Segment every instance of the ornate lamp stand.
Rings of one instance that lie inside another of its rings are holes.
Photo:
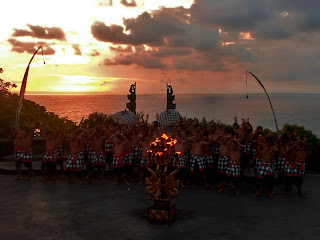
[[[171,138],[165,134],[162,134],[162,137],[156,138],[154,142],[150,143],[151,148],[150,152],[154,155],[156,167],[155,171],[147,167],[147,169],[151,174],[151,178],[146,178],[146,182],[150,185],[145,189],[149,196],[149,199],[153,201],[153,205],[147,208],[147,218],[150,220],[165,221],[169,221],[175,218],[176,214],[176,204],[171,204],[171,200],[175,197],[179,195],[179,191],[175,188],[180,185],[178,180],[175,180],[174,176],[180,171],[178,169],[169,174],[167,171],[168,165],[171,161],[170,157],[174,152],[174,146],[177,142],[177,140]]]

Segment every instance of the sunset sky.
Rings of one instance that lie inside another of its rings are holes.
[[[89,92],[112,93],[127,93],[131,83],[137,82],[137,93],[156,93],[165,92],[165,82],[171,83],[176,93],[226,93],[245,92],[245,70],[252,71],[260,78],[269,92],[319,92],[320,58],[320,0],[314,0],[180,0],[57,0],[53,1],[39,0],[12,0],[1,3],[0,58],[0,67],[4,69],[1,78],[17,84],[19,89],[28,62],[38,46],[42,45],[44,49],[45,66],[40,51],[31,65],[26,93],[82,93]],[[263,92],[252,77],[249,80],[249,92]]]

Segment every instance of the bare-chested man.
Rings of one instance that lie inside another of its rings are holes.
[[[296,172],[295,183],[298,191],[298,195],[301,197],[304,197],[304,193],[302,191],[302,187],[304,179],[305,173],[305,164],[307,157],[309,149],[306,136],[302,139],[298,134],[297,139],[297,146],[296,151],[297,149],[296,160]]]
[[[56,144],[56,138],[57,134],[55,130],[48,124],[44,125],[40,125],[40,133],[44,138],[46,143],[45,144],[45,154],[43,158],[41,167],[42,173],[42,177],[41,181],[44,182],[49,178],[47,177],[52,177],[55,182],[57,182],[56,167],[56,158],[55,153],[57,145]]]
[[[288,197],[288,193],[292,191],[292,185],[294,181],[294,178],[297,172],[296,169],[296,163],[295,165],[296,155],[297,141],[293,140],[295,139],[290,136],[292,135],[291,132],[288,136],[290,141],[287,143],[286,148],[287,156],[286,154],[285,171],[284,169],[285,177],[285,192],[283,196],[286,198]]]
[[[203,182],[206,187],[210,186],[209,185],[207,181],[207,176],[206,176],[204,171],[205,169],[203,155],[202,157],[203,151],[203,145],[208,143],[204,141],[202,141],[200,135],[196,134],[191,140],[192,140],[191,154],[190,163],[190,169],[192,176],[192,186],[195,187],[195,170],[198,170],[202,175]]]
[[[65,138],[63,129],[59,126],[56,129],[56,147],[57,145],[55,152],[56,159],[58,167],[59,166],[60,166],[61,174],[64,168],[63,165],[63,150],[64,138]]]
[[[27,166],[28,170],[28,180],[31,181],[32,177],[32,143],[34,132],[34,128],[35,130],[34,124],[30,124],[28,127],[24,127],[21,129],[17,128],[19,127],[14,127],[12,133],[12,134],[14,141],[14,150],[16,161],[16,166],[18,173],[16,178],[18,179],[22,179],[22,171],[21,164],[23,163],[26,168]]]
[[[146,167],[152,167],[153,163],[151,160],[150,144],[151,138],[151,137],[147,135],[143,135],[143,133],[140,133],[138,143],[141,148],[142,155],[140,159],[139,172],[140,179],[139,184],[141,184],[145,182]]]
[[[105,140],[104,137],[103,130],[100,128],[98,128],[89,135],[88,139],[90,148],[88,158],[88,181],[86,182],[91,183],[92,181],[92,174],[95,168],[99,171],[99,178],[101,183],[105,183],[104,179],[104,175],[106,159],[105,154],[103,150]]]
[[[78,175],[78,179],[81,184],[82,181],[81,176],[83,169],[84,162],[83,147],[83,133],[79,128],[75,128],[72,132],[72,133],[66,136],[66,140],[68,141],[69,151],[70,156],[68,158],[66,162],[65,169],[65,171],[67,171],[68,178],[67,182],[72,184],[73,180],[73,175],[76,174]]]
[[[238,195],[240,194],[239,190],[240,184],[240,177],[241,169],[240,164],[241,154],[241,150],[239,147],[240,143],[238,141],[234,140],[230,142],[230,151],[229,155],[230,157],[229,166],[227,170],[226,171],[226,176],[228,176],[229,177],[231,182],[232,182],[232,186],[235,190],[236,195]]]
[[[257,170],[257,179],[256,192],[253,197],[255,197],[259,196],[262,192],[264,187],[266,191],[267,196],[270,198],[272,197],[273,187],[274,182],[276,158],[276,152],[278,152],[278,148],[277,147],[273,145],[273,138],[271,137],[267,137],[266,142],[262,144],[262,156],[260,164]]]
[[[232,137],[230,133],[229,135],[226,136],[222,136],[218,142],[219,146],[219,157],[217,171],[218,169],[219,179],[219,183],[218,187],[220,187],[219,191],[217,192],[222,192],[226,184],[226,172],[228,168],[230,159],[230,156],[229,140]]]
[[[188,160],[188,146],[190,142],[190,141],[185,131],[181,130],[179,134],[175,137],[177,140],[177,142],[175,146],[175,159],[173,165],[175,167],[180,169],[180,170],[177,176],[178,179],[181,187],[184,188],[186,187],[186,179],[188,172],[187,174]]]
[[[112,165],[113,170],[114,180],[113,184],[118,184],[120,176],[124,178],[125,184],[130,185],[125,174],[124,167],[123,159],[126,147],[128,144],[128,140],[125,136],[122,131],[117,131],[114,135],[110,137],[110,141],[114,142],[114,153]]]

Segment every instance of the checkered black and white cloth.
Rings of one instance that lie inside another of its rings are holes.
[[[133,157],[132,153],[125,153],[122,157],[123,164],[126,165],[131,166],[133,163]]]
[[[296,163],[296,176],[298,176],[303,177],[305,174],[305,163],[297,162]]]
[[[257,172],[259,168],[261,163],[261,158],[256,158],[255,161],[255,169]]]
[[[285,164],[285,168],[284,173],[285,171],[285,176],[296,176],[297,172],[297,167],[295,162],[286,162]]]
[[[214,164],[213,157],[212,155],[206,156],[208,155],[206,155],[202,157],[204,157],[204,163],[205,167],[213,167],[213,162]]]
[[[227,176],[236,177],[240,177],[240,173],[241,169],[240,166],[240,162],[229,162],[229,166],[227,170],[226,169],[226,174]]]
[[[219,155],[219,147],[212,147],[212,153],[216,155]]]
[[[121,124],[129,125],[137,122],[138,121],[138,117],[137,116],[134,112],[125,110],[116,113],[112,115],[112,119],[116,122],[119,122]]]
[[[114,153],[114,143],[106,141],[105,144],[105,152],[108,153]]]
[[[277,170],[280,172],[284,172],[285,166],[285,158],[282,158],[278,157],[277,162]]]
[[[173,125],[182,118],[180,114],[180,113],[173,109],[167,109],[167,110],[160,113],[157,119],[158,124],[161,125],[168,126]]]
[[[103,152],[97,153],[93,151],[90,151],[88,159],[91,163],[91,166],[99,166],[104,167],[105,165],[105,156]]]
[[[218,172],[223,173],[225,173],[229,166],[229,156],[220,156],[218,162]]]
[[[62,160],[63,158],[63,147],[64,146],[60,145],[56,148],[54,155],[55,154],[56,161],[57,160]]]
[[[247,143],[249,144],[242,145],[242,152],[245,154],[251,154],[252,152],[252,148],[251,143]]]
[[[15,160],[17,161],[21,161],[21,160],[23,156],[23,150],[21,149],[15,149],[15,153],[14,151],[15,155]]]
[[[80,153],[76,155],[70,155],[66,162],[65,169],[65,170],[76,171],[82,171],[84,163],[84,157],[83,153]]]
[[[173,166],[177,168],[183,168],[187,167],[188,163],[188,157],[186,156],[177,155],[179,156],[175,157],[174,161],[173,162]]]
[[[142,155],[142,147],[138,145],[134,146],[136,145],[132,145],[132,156],[134,160],[139,159]]]
[[[190,161],[190,169],[192,173],[194,171],[194,167],[197,165],[200,171],[203,171],[205,167],[204,165],[204,161],[203,156],[197,155],[192,155]]]
[[[56,162],[56,159],[55,154],[45,153],[44,157],[42,161],[42,162],[46,163],[44,162]]]
[[[122,156],[120,156],[114,155],[113,157],[112,166],[113,168],[117,168],[124,167],[123,160],[122,161]]]
[[[274,163],[267,163],[262,160],[264,159],[261,159],[261,162],[258,169],[257,170],[257,177],[260,178],[265,178],[267,174],[268,175],[271,176],[275,176],[275,168]]]
[[[140,167],[143,168],[147,166],[148,165],[149,167],[148,163],[149,165],[149,157],[143,156],[140,158]]]
[[[32,162],[32,149],[27,149],[29,150],[23,150],[22,153],[21,162]]]

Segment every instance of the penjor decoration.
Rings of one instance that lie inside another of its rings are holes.
[[[179,168],[169,174],[168,170],[168,166],[172,160],[170,158],[174,153],[174,146],[177,142],[177,140],[170,137],[163,133],[162,136],[157,138],[152,142],[150,144],[151,148],[148,152],[154,156],[154,161],[157,169],[153,170],[148,167],[147,166],[147,170],[151,173],[151,177],[146,179],[147,184],[150,184],[146,189],[147,194],[149,195],[149,199],[153,201],[153,205],[148,208],[147,213],[147,218],[150,220],[165,221],[169,221],[175,218],[176,214],[176,205],[174,204],[171,205],[171,200],[178,196],[179,192],[176,187],[179,186],[179,181],[174,178],[179,171]]]
[[[21,113],[22,104],[24,97],[26,89],[27,82],[29,70],[30,65],[34,57],[41,48],[42,52],[42,58],[43,56],[43,49],[41,45],[35,52],[30,60],[25,72],[21,87],[18,102],[16,113],[16,121],[15,123],[17,127],[19,125],[20,111]],[[44,63],[45,65],[45,61],[43,59]]]
[[[252,75],[257,81],[263,89],[265,92],[268,98],[269,102],[273,115],[276,128],[276,129],[278,133],[279,131],[278,125],[275,113],[273,107],[271,100],[268,93],[265,88],[261,81],[258,78],[258,77],[251,72],[250,71],[246,71],[246,89],[248,84],[247,81],[248,83],[248,73]],[[246,98],[248,98],[248,92],[247,90],[247,94]]]

